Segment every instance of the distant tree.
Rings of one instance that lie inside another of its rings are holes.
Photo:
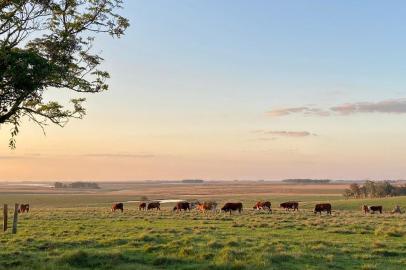
[[[350,184],[350,190],[353,195],[353,196],[357,198],[361,196],[361,190],[359,184],[355,183],[351,183],[353,184]]]
[[[366,195],[369,197],[376,197],[377,193],[375,182],[368,180],[364,183],[364,187],[366,190]]]
[[[186,179],[181,181],[183,183],[204,183],[204,180],[196,179]]]
[[[355,197],[353,191],[352,193],[351,189],[345,189],[343,193],[343,195],[346,199]]]
[[[54,185],[55,188],[64,188],[64,184],[60,182],[55,182]]]
[[[287,183],[304,184],[327,184],[331,182],[331,180],[327,179],[285,179],[281,181]]]
[[[376,183],[376,197],[394,196],[394,192],[396,188],[388,181],[383,181],[385,182]]]
[[[85,114],[83,103],[85,99],[81,97],[71,99],[72,107],[68,110],[58,101],[45,101],[44,96],[45,91],[51,88],[56,89],[65,89],[79,93],[98,93],[108,89],[106,81],[109,77],[108,73],[97,68],[103,60],[98,53],[92,52],[92,45],[94,41],[94,35],[98,33],[105,33],[115,37],[120,37],[129,25],[128,20],[116,13],[117,9],[121,8],[122,0],[0,0],[0,126],[7,124],[11,125],[11,137],[8,145],[13,149],[16,144],[15,138],[19,131],[19,126],[24,118],[28,118],[38,125],[43,129],[49,122],[63,127],[72,118],[82,118]]]
[[[406,185],[402,185],[398,186],[393,184],[389,181],[373,182],[375,181],[367,181],[361,186],[355,183],[350,185],[349,189],[344,190],[343,196],[347,198],[354,198],[365,197],[363,198],[372,197],[380,197],[395,196],[399,196],[406,195]]]
[[[84,189],[98,189],[100,188],[98,184],[93,182],[74,182],[69,184],[69,188]]]
[[[368,192],[365,186],[361,186],[360,189],[360,193],[361,195],[359,196],[365,198],[368,197]]]

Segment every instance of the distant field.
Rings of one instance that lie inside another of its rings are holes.
[[[348,185],[344,184],[308,185],[301,185],[266,182],[242,182],[207,182],[203,184],[196,184],[140,182],[128,183],[100,183],[101,189],[96,190],[76,189],[56,189],[48,187],[38,186],[24,186],[23,184],[15,185],[0,183],[0,203],[8,202],[11,203],[21,200],[21,202],[26,201],[39,206],[69,207],[70,206],[96,206],[103,203],[109,204],[116,201],[124,201],[139,200],[146,198],[151,200],[162,199],[213,199],[228,200],[237,199],[246,200],[250,199],[254,200],[263,199],[272,200],[275,198],[283,197],[298,200],[306,200],[310,198],[338,199]]]
[[[125,203],[125,213],[111,213],[109,209],[112,202],[138,199],[139,195],[112,194],[104,188],[98,192],[84,194],[78,191],[74,194],[27,194],[23,192],[0,193],[0,203],[29,202],[33,208],[29,214],[21,214],[18,235],[12,235],[10,231],[0,236],[0,269],[63,269],[214,269],[358,269],[406,269],[406,214],[392,215],[387,212],[397,203],[406,209],[406,197],[365,200],[343,200],[337,188],[335,193],[316,195],[311,192],[302,194],[285,193],[256,194],[248,190],[243,194],[224,192],[198,197],[215,199],[221,204],[227,201],[241,201],[245,204],[243,214],[208,213],[204,214],[193,211],[189,213],[175,213],[170,210],[173,204],[164,204],[162,211],[143,212],[137,210],[138,203]],[[333,216],[315,215],[311,210],[316,202],[331,202],[333,206]],[[273,205],[274,214],[252,210],[253,203],[259,199],[270,199]],[[386,213],[365,215],[359,210],[363,203],[372,204],[382,204]],[[299,200],[301,211],[294,213],[280,210],[277,206],[281,201]],[[195,198],[195,196],[183,196],[167,193],[147,196],[154,199],[163,198]]]

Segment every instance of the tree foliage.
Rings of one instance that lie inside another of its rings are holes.
[[[395,196],[399,196],[406,195],[406,185],[394,185],[387,181],[376,182],[368,180],[363,184],[365,185],[360,185],[356,183],[351,184],[349,188],[344,191],[343,196],[347,198],[369,198]]]
[[[103,59],[91,49],[97,33],[105,33],[115,37],[121,37],[129,24],[128,20],[118,14],[117,10],[121,8],[122,0],[0,0],[0,126],[7,124],[12,124],[10,147],[15,148],[15,137],[19,131],[19,125],[24,118],[28,118],[43,128],[50,122],[63,127],[72,118],[81,118],[85,115],[84,98],[77,98],[71,99],[71,107],[67,108],[57,101],[45,101],[44,93],[48,88],[64,89],[80,93],[97,93],[109,89],[106,81],[109,77],[108,72],[98,69]]]

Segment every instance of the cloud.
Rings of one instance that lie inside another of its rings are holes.
[[[316,136],[316,135],[311,133],[307,131],[269,131],[265,133],[268,134],[276,136],[294,137],[303,137],[312,136]]]
[[[309,107],[289,107],[291,108],[286,108],[274,109],[267,112],[267,116],[268,115],[272,117],[286,116],[287,115],[301,113],[305,115],[311,115],[326,116],[330,115],[330,112],[322,109]]]
[[[29,159],[40,158],[41,156],[40,154],[36,153],[28,153],[30,154],[16,155],[0,155],[0,160],[8,160],[25,159]]]
[[[295,113],[300,113],[304,112],[309,109],[306,107],[294,107],[290,108],[287,108],[275,109],[268,112],[266,113],[269,115],[275,117],[279,116],[283,116]]]
[[[267,115],[274,117],[285,116],[293,114],[311,115],[320,116],[343,115],[350,115],[360,113],[377,113],[400,114],[406,114],[406,98],[399,98],[401,99],[386,100],[378,102],[367,102],[347,103],[340,105],[334,106],[327,109],[320,108],[314,107],[293,107],[274,109],[267,112]]]
[[[254,131],[254,133],[260,133],[264,135],[268,135],[286,137],[294,137],[298,138],[300,137],[317,136],[316,134],[308,132],[309,131],[272,131],[256,130],[258,131]],[[275,137],[270,138],[273,139],[275,139]],[[261,138],[262,140],[265,138]]]
[[[0,155],[0,160],[8,160],[21,158],[22,157],[7,155]]]
[[[93,157],[108,158],[154,158],[155,156],[156,155],[148,154],[140,154],[122,153],[98,153],[94,154],[85,154],[81,156],[89,157]]]
[[[386,113],[401,114],[406,113],[406,99],[399,99],[395,100],[387,100],[374,103],[373,102],[369,102],[349,103],[329,108],[333,111],[343,115],[346,115],[358,113]]]
[[[140,158],[138,159],[147,158],[153,158],[157,156],[150,154],[144,154],[122,153],[91,153],[87,154],[71,155],[64,155],[66,154],[58,155],[43,155],[35,153],[31,153],[33,154],[13,155],[0,155],[0,160],[18,160],[27,159],[48,158],[71,158],[80,156],[83,157],[105,158],[135,158],[133,159]]]

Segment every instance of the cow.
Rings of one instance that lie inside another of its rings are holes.
[[[205,201],[207,202],[199,203],[197,205],[197,210],[201,211],[202,212],[206,212],[208,210],[212,210],[210,211],[216,212],[217,207],[217,203],[213,201]]]
[[[140,203],[139,208],[140,211],[143,210],[145,211],[146,210],[146,206],[147,206],[145,202],[141,202],[143,203]]]
[[[122,213],[124,209],[123,204],[124,203],[116,203],[112,205],[111,212],[115,212],[117,210],[121,210]]]
[[[173,211],[179,211],[177,212],[184,210],[184,211],[189,210],[190,212],[190,203],[185,201],[181,202],[179,202],[174,206]]]
[[[197,208],[197,206],[201,203],[198,201],[191,201],[190,204],[190,208],[191,210]]]
[[[153,209],[160,210],[160,202],[150,202],[149,204],[148,202],[147,209],[147,210],[151,210]]]
[[[29,211],[29,204],[22,204],[19,206],[18,213],[24,213],[24,212],[28,213]]]
[[[296,211],[300,210],[298,208],[299,204],[298,202],[288,201],[290,202],[285,202],[280,204],[280,207],[284,209],[290,211],[288,210],[293,209],[293,211],[298,210]]]
[[[260,209],[267,210],[270,212],[272,212],[271,206],[271,202],[267,201],[263,202],[259,201],[254,205],[253,209],[260,210]]]
[[[373,206],[363,205],[363,210],[365,214],[370,212],[374,213],[378,211],[380,212],[378,213],[382,213],[383,207],[381,206]]]
[[[314,210],[314,212],[315,214],[320,213],[320,216],[323,211],[327,212],[326,213],[331,215],[331,211],[332,207],[330,203],[324,203],[322,204],[316,204]]]
[[[236,203],[232,203],[228,202],[221,208],[221,211],[228,212],[230,212],[230,216],[233,210],[234,211],[239,211],[237,212],[241,213],[243,209],[243,204],[240,202]]]

